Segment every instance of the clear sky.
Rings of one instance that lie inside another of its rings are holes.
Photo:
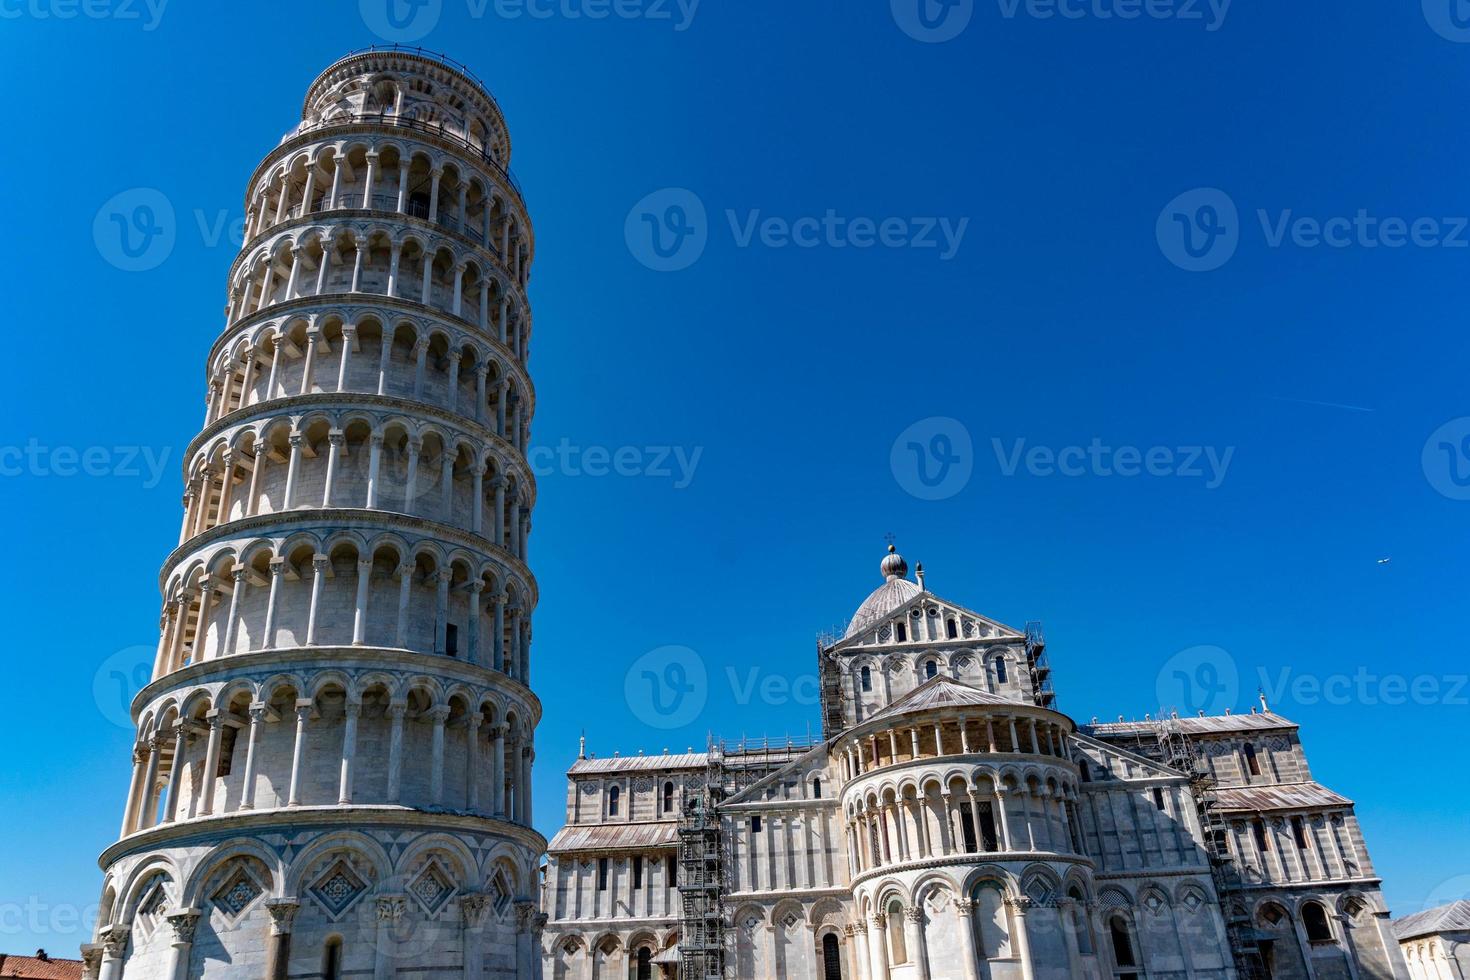
[[[1301,723],[1316,776],[1357,804],[1395,914],[1470,893],[1464,749],[1470,459],[1466,316],[1470,41],[1448,0],[1378,4],[1086,0],[917,2],[593,0],[433,0],[388,19],[383,0],[238,4],[109,0],[0,0],[0,78],[10,94],[0,164],[7,199],[0,265],[9,330],[0,364],[0,490],[9,553],[0,570],[8,629],[8,709],[0,713],[0,949],[74,954],[101,884],[95,856],[115,837],[130,772],[124,689],[157,640],[157,567],[178,538],[181,452],[203,418],[203,357],[218,330],[246,177],[296,120],[307,84],[338,55],[384,39],[418,42],[470,63],[505,108],[538,242],[532,291],[540,489],[530,555],[543,592],[535,623],[535,686],[545,705],[536,758],[537,826],[552,835],[581,731],[598,754],[701,747],[708,733],[799,735],[814,727],[814,635],[843,622],[874,586],[887,532],[938,593],[1010,624],[1045,621],[1061,708],[1081,721],[1201,706],[1248,710],[1264,680],[1275,710]],[[134,264],[105,226],[110,198],[158,191],[165,250]],[[624,450],[622,474],[603,472],[592,448]]]

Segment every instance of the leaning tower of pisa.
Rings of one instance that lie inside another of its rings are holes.
[[[223,329],[208,352],[203,426],[188,448],[181,536],[161,569],[163,604],[155,674],[133,703],[137,735],[119,839],[100,856],[105,878],[96,940],[83,949],[89,976],[112,980],[290,977],[534,978],[540,970],[537,863],[546,843],[532,828],[531,769],[539,703],[531,689],[531,620],[538,592],[526,558],[535,488],[524,454],[535,401],[526,366],[531,323],[526,287],[534,244],[522,196],[509,170],[510,140],[497,102],[465,67],[417,53],[369,49],[335,62],[309,86],[299,122],[263,159],[246,185],[246,239],[229,273]]]

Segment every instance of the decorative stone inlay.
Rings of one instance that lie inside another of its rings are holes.
[[[437,915],[456,891],[456,887],[437,862],[430,862],[412,882],[409,886],[408,892],[430,916]]]
[[[230,875],[212,897],[212,901],[225,915],[228,920],[233,921],[239,918],[264,891],[242,864]]]
[[[1039,878],[1032,881],[1026,891],[1026,895],[1034,904],[1039,906],[1046,905],[1051,899],[1053,891],[1049,884]]]
[[[337,918],[351,906],[367,889],[367,883],[343,860],[337,860],[317,881],[308,892],[333,918]]]

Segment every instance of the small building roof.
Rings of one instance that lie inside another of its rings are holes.
[[[568,771],[568,775],[584,775],[638,771],[653,771],[703,768],[707,763],[707,753],[692,753],[628,756],[617,756],[602,758],[588,758],[576,760]]]
[[[1334,792],[1322,785],[1313,781],[1293,783],[1229,788],[1217,788],[1216,794],[1220,809],[1227,811],[1251,811],[1294,810],[1318,808],[1339,808],[1353,805],[1353,801]]]
[[[38,956],[24,956],[0,954],[0,978],[28,978],[28,980],[80,980],[83,972],[83,963],[79,960],[53,958],[46,955],[43,950],[38,950]]]
[[[983,691],[944,675],[936,675],[863,721],[867,723],[905,714],[945,708],[976,706],[1002,706],[1010,708],[1037,707],[1030,703],[1006,698]]]
[[[1156,737],[1166,721],[1177,722],[1182,732],[1187,735],[1206,735],[1269,730],[1296,730],[1297,724],[1273,712],[1252,711],[1248,713],[1198,717],[1180,717],[1176,719],[1154,719],[1087,724],[1079,727],[1085,732],[1099,739]]]
[[[1470,932],[1470,901],[1461,900],[1452,903],[1412,914],[1396,920],[1391,924],[1397,939],[1407,940],[1423,936],[1451,932]]]
[[[548,845],[548,851],[553,853],[569,851],[601,851],[652,848],[672,848],[676,845],[678,824],[674,821],[654,821],[588,825],[568,825],[559,830]]]

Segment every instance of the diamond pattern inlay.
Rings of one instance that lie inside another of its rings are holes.
[[[262,893],[262,889],[250,874],[243,867],[239,867],[226,879],[224,884],[214,893],[213,901],[231,920],[238,919]]]
[[[324,873],[310,889],[310,894],[334,917],[338,916],[348,908],[366,889],[367,885],[355,871],[344,861],[339,860]]]
[[[455,892],[454,885],[436,863],[430,863],[409,886],[409,891],[431,916],[436,915]]]

